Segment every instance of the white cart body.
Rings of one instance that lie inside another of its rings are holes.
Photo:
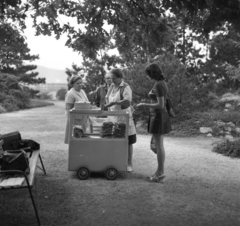
[[[90,172],[99,172],[104,171],[109,168],[115,168],[118,172],[127,170],[128,148],[128,138],[129,116],[125,111],[110,111],[88,110],[78,110],[74,109],[70,111],[70,133],[68,163],[68,171],[77,171],[79,168],[84,167],[88,168]],[[126,119],[126,129],[124,138],[105,138],[101,137],[99,132],[94,131],[94,124],[91,131],[85,136],[81,138],[76,138],[73,133],[73,129],[75,125],[75,117],[82,116],[84,120],[87,116],[91,118],[96,116],[104,118],[105,116],[106,120],[108,116],[124,116]]]

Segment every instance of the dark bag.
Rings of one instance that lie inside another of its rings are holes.
[[[23,139],[19,141],[13,141],[11,144],[13,148],[13,150],[23,149],[26,152],[31,152],[37,150],[41,149],[40,148],[40,144],[33,140],[29,139]]]
[[[22,150],[17,150],[15,151],[5,151],[3,156],[3,160],[1,169],[2,171],[7,170],[18,170],[23,172],[28,173],[30,172],[29,165],[29,160],[27,154]]]
[[[155,140],[153,136],[151,138],[150,145],[150,149],[156,154],[157,154],[156,145],[155,144]]]
[[[173,109],[172,101],[170,97],[171,96],[167,96],[166,101],[166,108],[169,116],[175,118],[176,116],[176,115]]]
[[[28,153],[28,152],[32,153],[32,151],[39,150],[40,148],[40,144],[30,139],[23,139],[21,138],[21,134],[17,131],[9,133],[0,136],[0,140],[1,138],[4,142],[2,146],[3,150],[17,150],[21,149]]]
[[[1,135],[0,136],[0,140],[1,138],[4,142],[2,146],[3,150],[14,150],[14,149],[12,145],[12,143],[21,141],[21,136],[19,132],[17,131],[9,133]]]

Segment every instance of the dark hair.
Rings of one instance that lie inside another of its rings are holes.
[[[116,68],[113,69],[112,70],[111,68],[110,73],[114,75],[118,78],[123,78],[123,75],[120,69]]]
[[[72,87],[77,81],[81,79],[82,81],[82,76],[78,75],[74,75],[76,76],[72,76],[69,81],[69,86]]]
[[[165,78],[163,74],[162,70],[158,64],[156,63],[152,63],[146,67],[145,72],[151,79],[158,80],[164,80]]]

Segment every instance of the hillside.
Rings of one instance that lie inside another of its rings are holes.
[[[45,77],[46,79],[46,83],[67,83],[67,75],[64,70],[55,69],[37,65],[37,69],[35,70],[39,73],[38,77]]]

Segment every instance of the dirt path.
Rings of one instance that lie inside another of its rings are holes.
[[[44,177],[40,169],[37,174],[37,189],[39,211],[42,225],[49,226],[93,226],[97,225],[106,226],[164,225],[195,226],[211,226],[215,225],[222,226],[235,226],[240,225],[240,195],[239,191],[240,185],[240,160],[221,156],[211,151],[212,143],[217,140],[202,137],[188,138],[165,137],[166,155],[166,180],[164,185],[146,182],[146,177],[155,171],[156,165],[156,157],[149,149],[150,136],[144,135],[138,135],[138,141],[134,147],[134,173],[123,176],[114,181],[108,181],[101,175],[94,175],[86,181],[81,181],[76,178],[75,173],[67,171],[67,145],[63,144],[65,123],[64,106],[62,102],[54,102],[55,106],[34,109],[5,114],[0,114],[0,134],[19,130],[23,138],[34,139],[41,144],[42,156],[48,175]],[[25,226],[37,224],[28,194],[25,190],[21,190],[0,192],[0,226]]]

